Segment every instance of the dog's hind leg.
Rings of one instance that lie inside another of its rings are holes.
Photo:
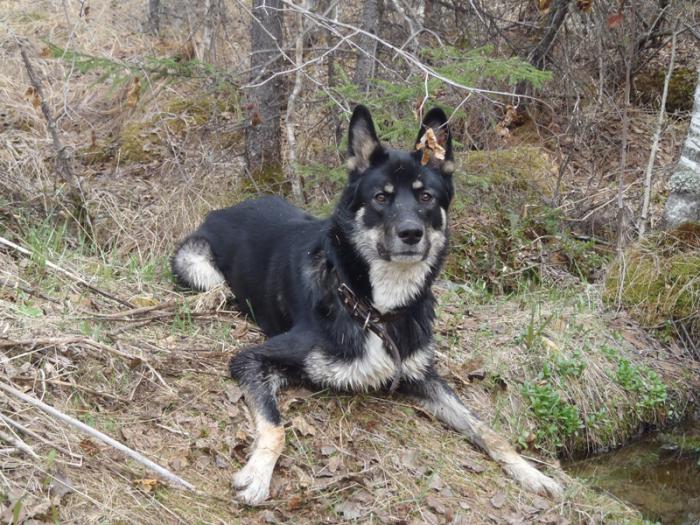
[[[563,494],[563,488],[558,482],[540,472],[517,453],[507,441],[474,415],[463,403],[447,383],[434,372],[430,372],[424,380],[405,383],[402,387],[402,391],[414,398],[427,410],[449,426],[463,434],[475,445],[483,450],[494,460],[516,481],[528,491],[557,498]]]
[[[215,264],[211,246],[207,240],[196,233],[183,241],[176,251],[171,260],[172,271],[179,284],[200,291],[207,291],[225,282],[225,278]]]
[[[276,391],[287,381],[283,371],[290,369],[298,369],[302,366],[304,354],[311,349],[311,345],[305,337],[289,332],[272,338],[261,345],[245,349],[232,358],[230,364],[231,377],[239,381],[247,404],[254,419],[256,435],[251,454],[245,466],[233,476],[233,486],[239,490],[237,497],[249,505],[258,504],[268,497],[271,478],[276,463],[283,449],[285,441],[284,431],[276,400]]]

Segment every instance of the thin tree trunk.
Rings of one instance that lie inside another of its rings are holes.
[[[367,92],[369,85],[369,79],[373,76],[374,72],[375,58],[377,46],[377,40],[362,34],[358,40],[359,49],[356,69],[354,77],[354,82],[362,93]],[[379,15],[379,11],[378,0],[365,0],[363,7],[361,26],[363,30],[375,35],[377,34],[377,27]]]
[[[642,238],[645,234],[649,212],[653,170],[666,114],[665,108],[670,82],[674,67],[676,47],[677,33],[675,30],[672,36],[672,43],[670,60],[667,73],[665,78],[656,129],[654,135],[650,154],[645,174],[645,179],[644,192],[641,216],[639,228],[639,237]]]
[[[158,34],[160,30],[160,0],[148,0],[147,24],[146,24],[148,32],[154,35]]]
[[[548,55],[550,51],[556,36],[564,22],[569,11],[569,6],[572,0],[555,0],[551,8],[549,15],[545,32],[538,43],[529,54],[528,59],[531,64],[540,69],[544,69]]]
[[[302,72],[304,40],[304,14],[298,13],[298,20],[297,35],[295,45],[295,64],[296,70],[293,88],[288,100],[285,124],[287,135],[288,148],[287,177],[291,181],[292,194],[297,201],[301,201],[303,196],[302,191],[302,179],[297,169],[296,140],[294,126],[294,122],[296,101],[302,89],[303,71]],[[302,5],[304,9],[309,9],[311,4],[310,0],[304,0]]]
[[[264,174],[268,178],[276,179],[281,173],[282,166],[281,145],[281,112],[284,84],[281,75],[264,82],[273,73],[281,68],[282,26],[282,0],[254,0],[252,8],[253,17],[251,21],[251,84],[263,83],[250,89],[248,96],[250,101],[250,122],[246,129],[246,158],[249,171],[254,178]]]
[[[676,228],[686,223],[700,223],[700,64],[698,64],[698,79],[695,90],[693,113],[681,156],[675,171],[669,179],[668,185],[671,192],[666,203],[664,216],[666,229]]]
[[[624,180],[627,162],[629,126],[629,116],[631,81],[631,66],[632,57],[628,56],[626,62],[626,68],[622,123],[622,137],[621,150],[620,171],[618,184],[617,201],[618,212],[617,219],[617,249],[621,253],[625,243],[625,236],[626,226],[624,200]]]

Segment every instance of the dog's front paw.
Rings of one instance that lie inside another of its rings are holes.
[[[520,457],[520,461],[506,465],[505,468],[510,475],[515,480],[525,489],[531,492],[544,496],[548,496],[559,500],[563,496],[564,488],[560,483],[542,473],[525,460]]]
[[[245,467],[234,475],[232,483],[235,488],[239,489],[236,495],[237,499],[249,505],[257,505],[263,502],[269,495],[269,490],[272,472],[269,473],[251,468],[249,463]]]

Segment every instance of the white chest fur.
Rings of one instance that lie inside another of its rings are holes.
[[[371,332],[366,336],[364,351],[362,356],[350,361],[337,360],[319,350],[312,351],[306,359],[306,370],[312,382],[320,385],[342,390],[359,391],[367,391],[377,389],[388,382],[393,376],[396,367],[389,353],[378,336]],[[401,377],[407,379],[418,379],[424,376],[432,360],[432,352],[430,348],[417,351],[401,363]]]

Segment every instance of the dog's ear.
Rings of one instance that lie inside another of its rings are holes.
[[[446,115],[442,109],[437,107],[432,109],[426,114],[420,127],[416,141],[416,155],[423,159],[429,159],[429,161],[435,163],[442,173],[446,175],[452,174],[455,169],[453,155],[451,133],[447,122],[448,120]],[[431,128],[438,146],[444,150],[440,152],[432,151],[425,151],[425,148],[432,148],[430,143],[425,136]]]
[[[351,171],[356,170],[360,173],[364,171],[372,164],[372,160],[382,153],[383,149],[376,134],[370,111],[364,105],[358,105],[353,112],[349,125],[348,148],[349,146],[348,166]]]

